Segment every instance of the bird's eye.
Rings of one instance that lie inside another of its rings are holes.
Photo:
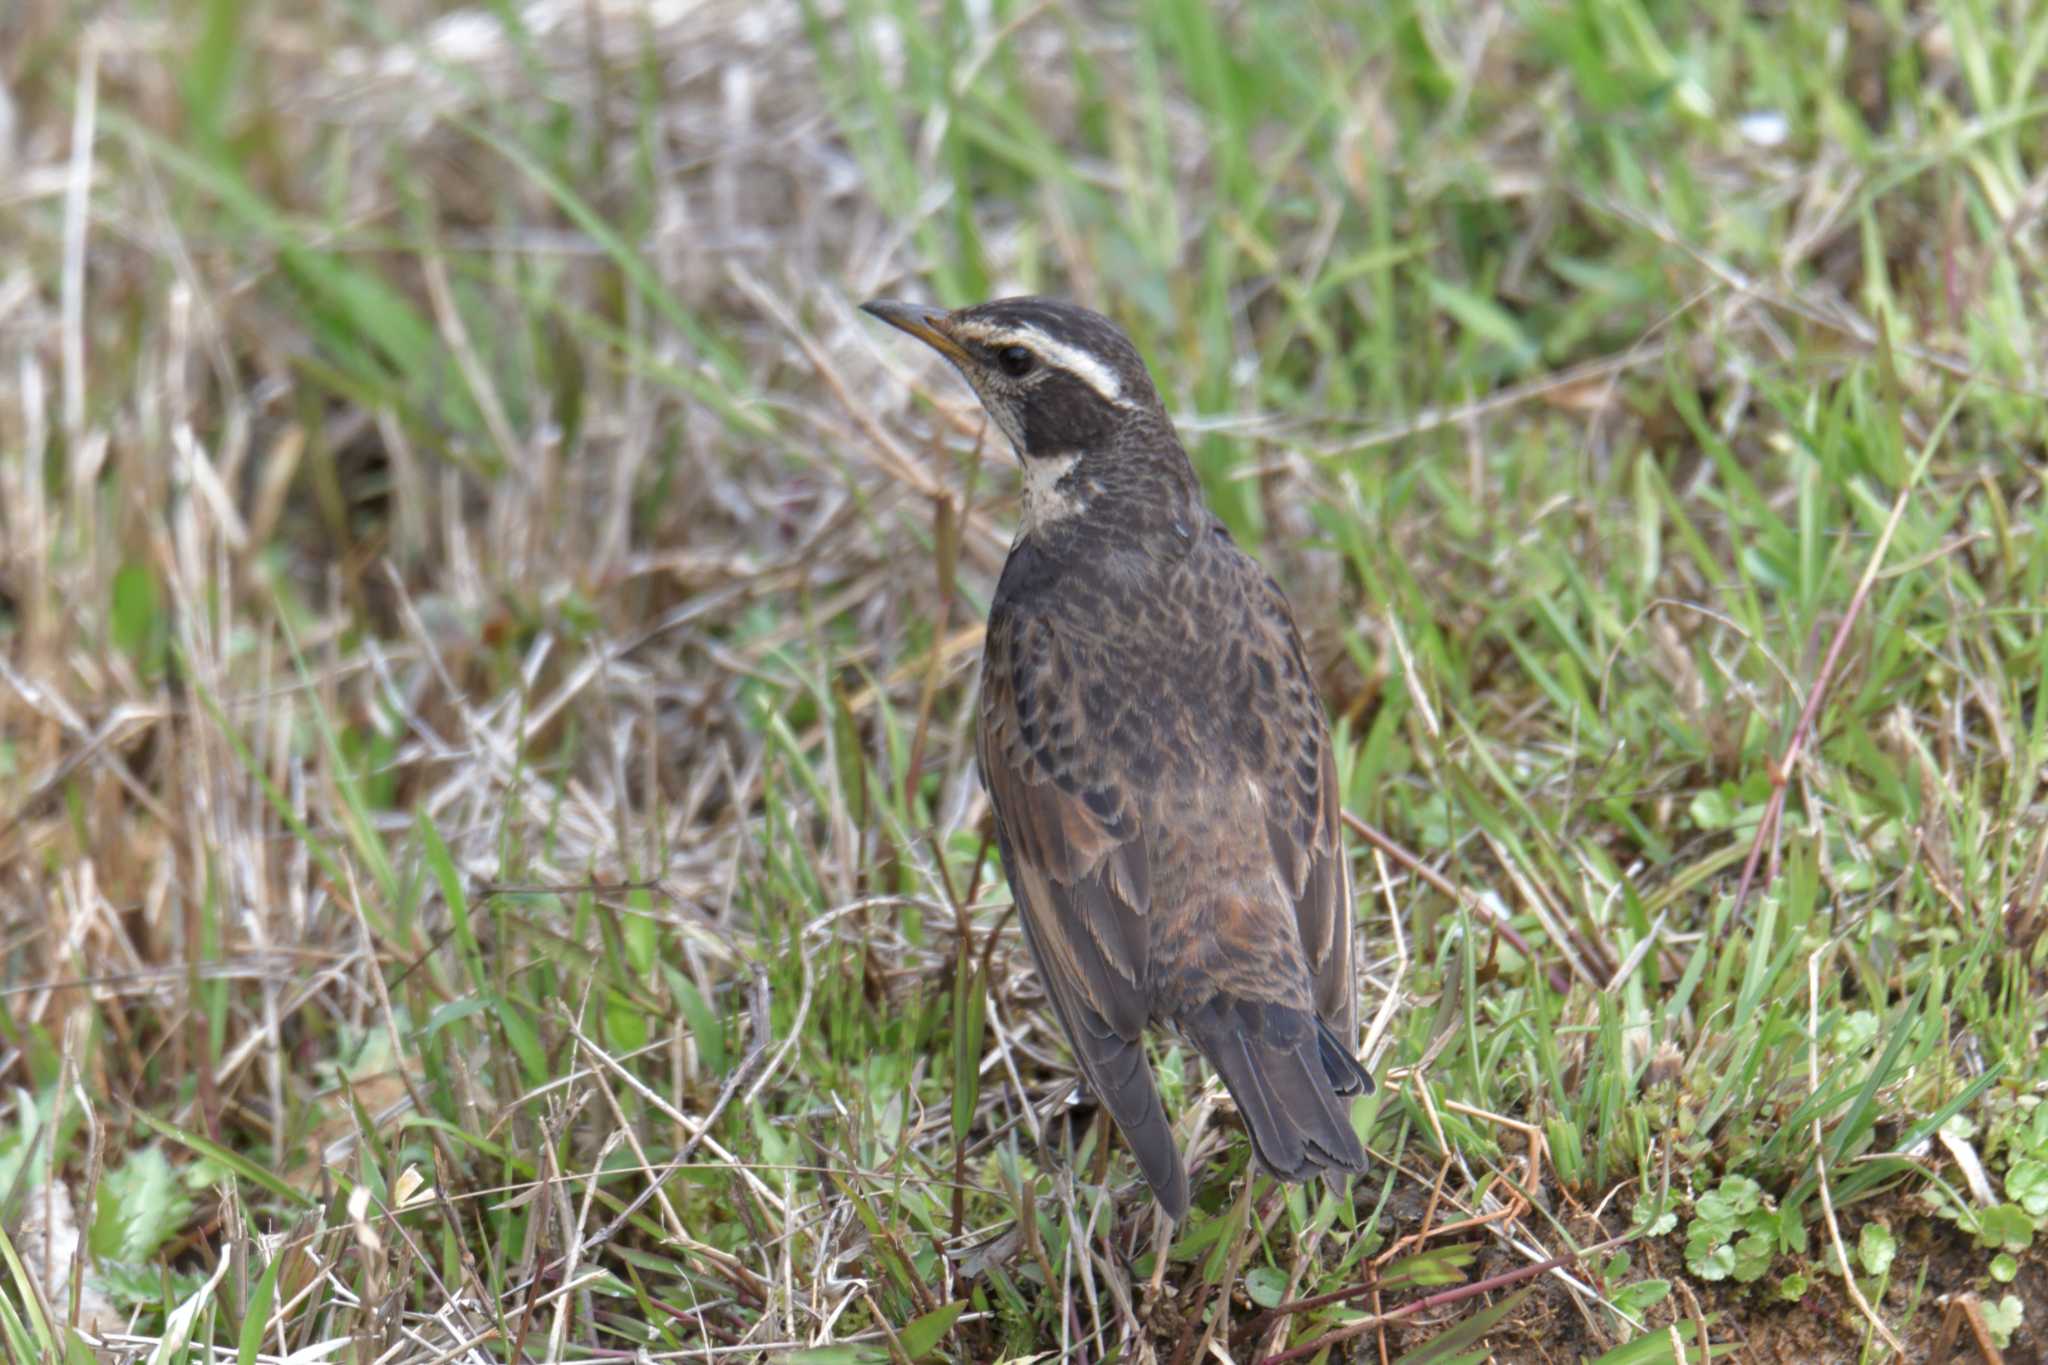
[[[996,359],[1003,370],[1012,377],[1021,377],[1031,371],[1037,361],[1034,353],[1026,347],[1019,345],[1012,345],[1003,348],[997,352]]]

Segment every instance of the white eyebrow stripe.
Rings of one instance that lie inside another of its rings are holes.
[[[1026,324],[1000,324],[966,320],[954,324],[955,334],[987,346],[1022,345],[1034,351],[1046,362],[1073,374],[1109,403],[1124,407],[1122,382],[1115,371],[1094,354],[1053,337],[1036,327]]]

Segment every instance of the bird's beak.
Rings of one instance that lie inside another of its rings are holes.
[[[947,326],[950,315],[946,310],[928,305],[880,299],[861,304],[861,309],[920,339],[957,364],[967,364],[970,358],[964,348],[950,335]]]

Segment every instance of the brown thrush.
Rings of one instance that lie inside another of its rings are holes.
[[[1344,1098],[1373,1088],[1358,1061],[1350,886],[1327,726],[1286,597],[1206,507],[1196,475],[1134,345],[1104,316],[1057,300],[1021,296],[954,311],[880,300],[863,308],[936,348],[956,366],[1017,450],[1025,475],[1022,519],[991,605],[982,670],[978,752],[1005,866],[1033,957],[1088,1083],[1109,1109],[1161,1206],[1176,1220],[1188,1209],[1189,1185],[1141,1043],[1148,1023],[1173,1025],[1220,1073],[1248,1127],[1259,1162],[1285,1181],[1367,1168]]]

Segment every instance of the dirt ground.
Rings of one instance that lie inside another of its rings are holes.
[[[1910,1195],[1873,1201],[1842,1212],[1842,1237],[1852,1249],[1863,1224],[1876,1220],[1889,1225],[1900,1246],[1880,1309],[1914,1365],[1971,1362],[2041,1365],[2048,1357],[2048,1257],[2037,1247],[2020,1256],[2021,1270],[2012,1285],[1996,1285],[1985,1272],[1992,1254],[1947,1221],[1933,1217]],[[1811,1287],[1796,1301],[1781,1297],[1779,1274],[1750,1285],[1702,1282],[1685,1270],[1683,1232],[1632,1246],[1633,1276],[1671,1279],[1674,1292],[1647,1315],[1653,1327],[1704,1317],[1717,1360],[1749,1365],[1830,1365],[1834,1362],[1883,1361],[1888,1353],[1826,1263],[1831,1260],[1824,1228],[1817,1228],[1806,1271]],[[1513,1315],[1483,1338],[1498,1365],[1558,1365],[1596,1359],[1619,1343],[1562,1282],[1545,1276]],[[1331,1361],[1393,1361],[1422,1347],[1482,1309],[1469,1299],[1420,1321],[1359,1339],[1348,1357],[1333,1353]],[[2003,1351],[1981,1349],[1960,1301],[1972,1295],[1995,1301],[2010,1292],[2024,1305],[2024,1321]],[[1512,1271],[1523,1262],[1491,1242],[1470,1270],[1475,1280]],[[1585,1242],[1599,1241],[1623,1231],[1588,1221],[1572,1230]],[[1247,1331],[1240,1360],[1256,1349]]]

